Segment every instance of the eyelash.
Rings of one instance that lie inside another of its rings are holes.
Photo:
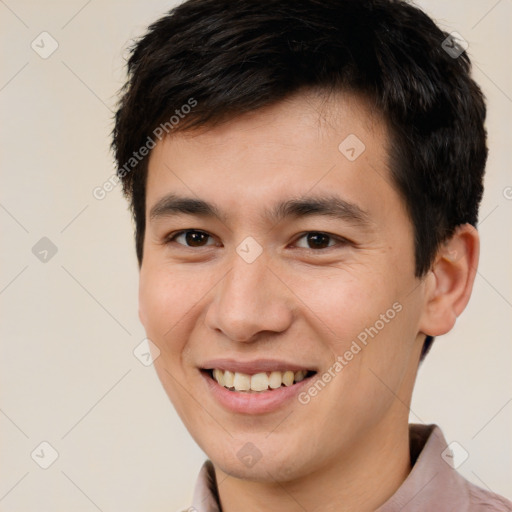
[[[312,234],[328,236],[326,237],[337,242],[337,244],[319,249],[301,247],[300,249],[315,252],[324,251],[335,248],[338,246],[345,246],[350,244],[351,242],[345,238],[330,234],[330,233],[319,231],[308,231],[303,233],[297,238],[295,239],[295,243],[308,235]],[[188,249],[194,249],[194,247],[183,244],[180,244],[174,240],[181,235],[192,232],[204,234],[212,238],[212,235],[202,230],[188,229],[186,230],[182,230],[171,234],[167,236],[164,242],[167,245],[173,243],[177,243],[179,245]],[[197,248],[210,247],[212,245],[207,245],[205,246],[200,246]]]

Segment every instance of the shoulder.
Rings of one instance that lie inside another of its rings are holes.
[[[470,505],[469,512],[488,512],[492,511],[501,512],[512,512],[512,502],[497,494],[479,487],[466,480],[465,482]]]

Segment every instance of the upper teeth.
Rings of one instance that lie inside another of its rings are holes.
[[[219,369],[213,369],[213,378],[221,385],[227,388],[234,388],[235,391],[265,391],[269,388],[274,389],[281,387],[281,385],[290,386],[295,382],[301,382],[305,377],[308,371],[300,370],[295,372],[291,371],[274,371],[266,373],[263,372],[251,375],[237,372],[226,371]]]

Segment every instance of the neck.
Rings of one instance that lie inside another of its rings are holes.
[[[362,441],[357,445],[351,446],[350,453],[333,459],[319,470],[305,475],[292,481],[278,482],[256,482],[234,478],[215,468],[219,490],[219,494],[223,512],[235,512],[241,510],[245,512],[254,512],[264,510],[285,510],[289,512],[302,512],[306,509],[310,512],[367,512],[374,511],[391,497],[404,481],[411,469],[408,426],[407,421],[401,421],[401,427],[397,429],[395,417],[394,426],[381,423],[365,435],[361,437]]]

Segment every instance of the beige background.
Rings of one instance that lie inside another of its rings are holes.
[[[160,386],[151,366],[145,368],[132,352],[145,336],[137,317],[137,270],[130,217],[118,186],[100,202],[91,193],[114,172],[109,146],[116,92],[124,80],[123,55],[129,41],[172,5],[173,1],[72,0],[50,1],[0,0],[0,35],[2,42],[0,76],[2,183],[0,191],[0,220],[2,235],[0,286],[1,327],[0,502],[0,511],[170,511],[190,505],[193,485],[204,456],[189,437]],[[440,424],[449,442],[457,441],[470,455],[459,469],[469,480],[512,498],[512,374],[511,370],[512,252],[511,241],[512,199],[511,151],[512,73],[506,49],[511,47],[512,2],[508,0],[426,0],[419,2],[443,27],[459,32],[469,42],[477,79],[489,100],[488,122],[490,153],[481,219],[482,256],[472,300],[453,332],[438,341],[420,372],[411,412],[411,421]],[[42,237],[50,238],[58,252],[43,263],[31,251]],[[51,50],[51,41],[37,36],[45,30],[58,42],[58,49],[45,60],[30,47],[34,38],[41,52]],[[31,457],[41,463],[50,461],[51,449],[39,446],[43,440],[51,444],[60,457],[45,471]]]

